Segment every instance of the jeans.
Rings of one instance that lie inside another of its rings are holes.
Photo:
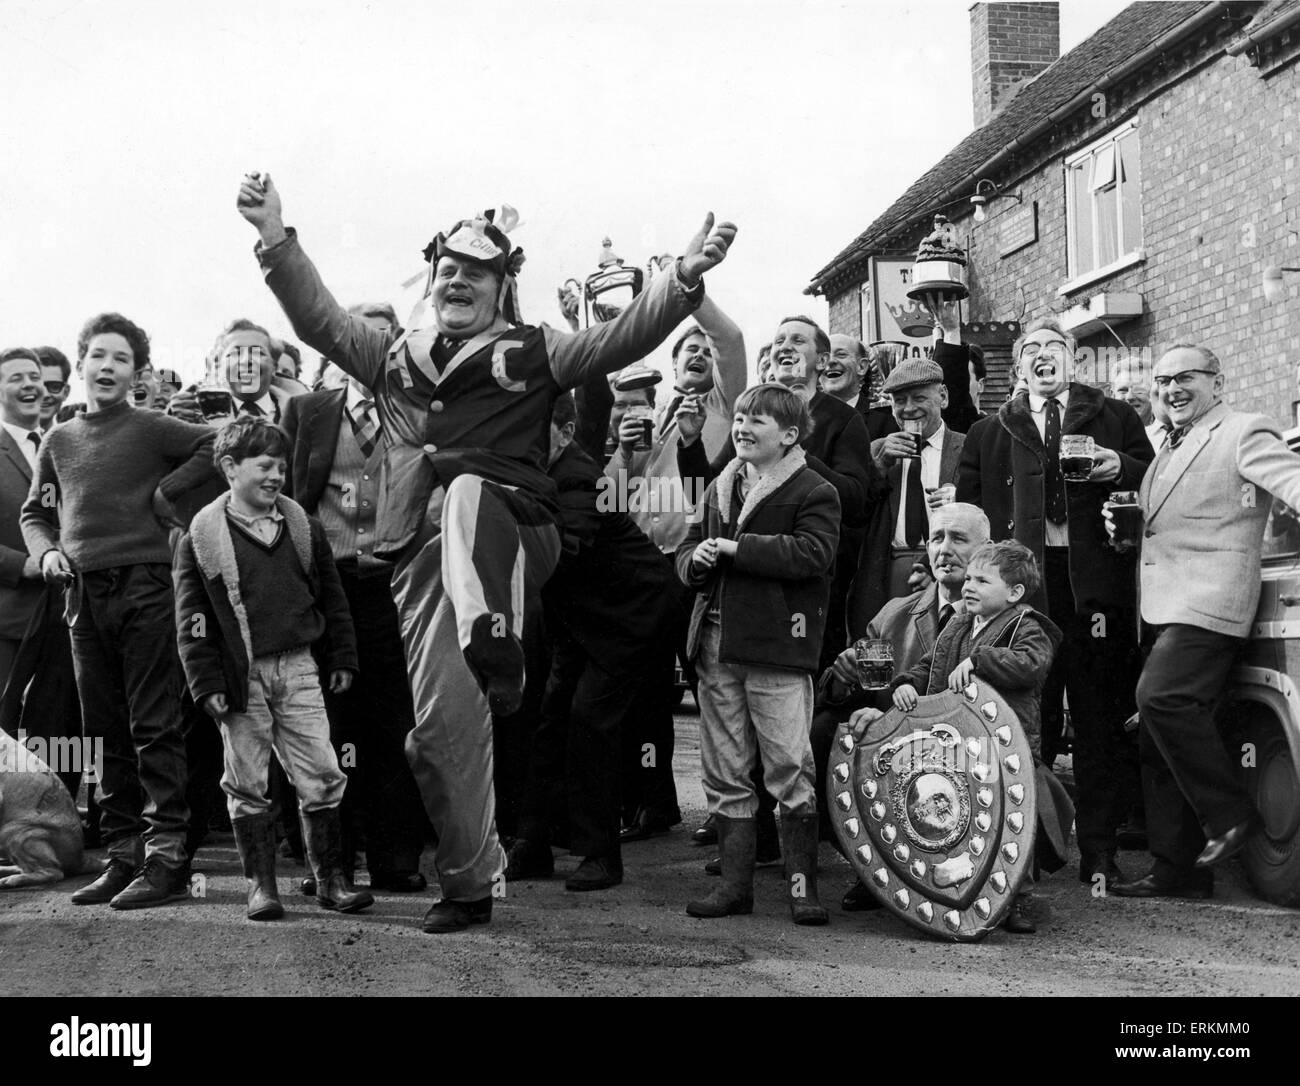
[[[181,668],[177,652],[173,592],[169,565],[148,563],[87,572],[69,592],[75,594],[70,604],[72,650],[85,736],[103,743],[103,761],[98,793],[102,838],[110,857],[136,865],[148,857],[175,869],[186,862],[185,843],[189,814],[185,796],[187,769],[181,722]]]
[[[342,800],[346,783],[331,744],[316,664],[307,646],[284,653],[257,656],[250,667],[247,710],[229,713],[221,723],[224,757],[223,786],[231,819],[269,812],[268,777],[272,749],[296,790],[300,810],[305,813],[337,807]]]

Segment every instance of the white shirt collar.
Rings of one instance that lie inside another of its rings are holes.
[[[24,429],[0,418],[0,423],[18,445],[30,462],[34,462],[37,449],[29,439],[28,435],[35,432],[38,436],[42,436],[38,426],[35,430]]]
[[[362,403],[368,401],[374,403],[373,395],[368,392],[358,388],[354,382],[349,380],[346,387],[345,405],[350,415],[355,414],[359,409]]]
[[[923,443],[941,451],[946,437],[946,425],[941,421],[940,425],[935,432]]]
[[[1031,411],[1037,414],[1044,411],[1047,398],[1038,395],[1030,392],[1029,397],[1030,407]],[[1070,392],[1069,385],[1054,397],[1060,404],[1063,412],[1067,406]]]

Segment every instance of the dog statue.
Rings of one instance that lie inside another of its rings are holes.
[[[63,783],[41,759],[0,729],[0,854],[8,857],[9,865],[0,865],[0,890],[29,888],[56,883],[67,877],[102,871],[103,862],[85,860],[83,831],[77,808]]]

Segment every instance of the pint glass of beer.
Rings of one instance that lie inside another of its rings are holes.
[[[1060,439],[1060,466],[1065,482],[1084,482],[1088,480],[1093,468],[1095,459],[1095,443],[1093,437],[1081,435],[1062,435]]]
[[[914,451],[908,454],[910,458],[919,458],[921,454],[924,422],[918,419],[907,419],[902,421],[902,429],[915,443]]]
[[[1118,549],[1126,549],[1139,543],[1142,534],[1143,516],[1140,508],[1138,492],[1132,491],[1118,491],[1110,493],[1106,506],[1111,511],[1115,528],[1112,544]]]
[[[863,638],[856,641],[854,647],[858,670],[859,684],[864,690],[879,690],[887,688],[893,677],[893,644],[888,640]]]
[[[637,442],[633,447],[634,451],[646,451],[651,448],[654,423],[653,418],[653,408],[647,405],[635,405],[627,409],[624,419],[636,419],[642,423],[642,433]]]

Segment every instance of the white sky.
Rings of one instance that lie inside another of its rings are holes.
[[[98,310],[117,309],[147,328],[157,362],[195,377],[218,329],[233,317],[248,316],[285,335],[289,328],[251,258],[255,233],[233,210],[238,181],[246,170],[268,170],[282,192],[287,217],[340,302],[390,299],[404,319],[413,298],[398,285],[422,267],[421,249],[435,232],[485,207],[511,202],[524,219],[512,238],[528,252],[520,283],[525,319],[560,324],[554,288],[593,270],[603,234],[629,263],[642,264],[653,251],[680,252],[708,209],[741,226],[732,256],[709,277],[709,291],[743,328],[751,360],[783,314],[805,311],[825,321],[826,303],[801,295],[812,275],[972,127],[967,0],[832,2],[825,0],[515,0],[360,2],[356,0],[186,2],[155,0],[0,0],[4,106],[0,114],[0,346],[53,343],[72,357],[79,325]],[[1117,0],[1062,3],[1062,50],[1073,46],[1126,6]]]

